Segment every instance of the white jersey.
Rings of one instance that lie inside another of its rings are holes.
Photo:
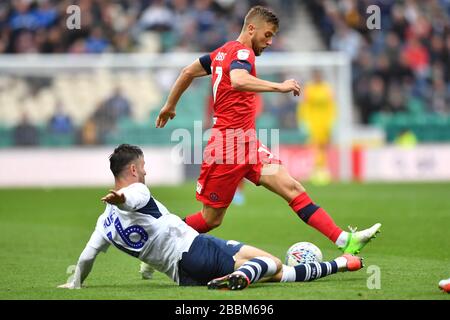
[[[177,216],[169,212],[166,207],[152,197],[148,188],[143,183],[135,183],[120,190],[125,196],[125,203],[118,206],[107,204],[104,212],[98,219],[95,230],[89,241],[88,245],[104,252],[110,244],[127,253],[149,264],[159,271],[166,274],[175,281],[179,283],[178,268],[178,262],[181,258],[183,252],[187,252],[198,232],[186,224]]]

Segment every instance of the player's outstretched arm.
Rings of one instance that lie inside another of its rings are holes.
[[[298,82],[294,79],[290,79],[285,81],[281,83],[273,82],[265,80],[260,79],[249,74],[247,70],[243,69],[233,69],[230,73],[231,84],[233,88],[240,91],[261,92],[280,92],[284,93],[293,92],[294,96],[299,96],[300,92],[300,86]]]
[[[136,183],[129,186],[116,191],[114,190],[110,190],[107,195],[101,198],[102,201],[110,204],[118,206],[120,209],[128,211],[135,211],[143,207],[147,204],[150,199],[150,193],[148,187],[141,183]]]
[[[124,193],[120,191],[110,190],[109,190],[108,194],[101,198],[101,201],[106,202],[113,205],[119,205],[124,203],[126,199]]]
[[[165,126],[169,119],[173,119],[176,115],[175,109],[178,102],[181,96],[184,92],[190,85],[194,78],[204,76],[208,74],[203,67],[198,59],[190,65],[184,68],[181,72],[176,81],[172,87],[169,93],[167,100],[165,104],[162,108],[157,118],[155,123],[157,128],[162,128]]]
[[[73,278],[66,283],[58,286],[58,288],[73,289],[80,289],[82,286],[82,284],[89,274],[94,264],[97,255],[100,251],[96,249],[91,246],[87,245],[80,256],[74,273]]]

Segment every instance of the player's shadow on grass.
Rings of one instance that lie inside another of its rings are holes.
[[[149,281],[143,281],[142,283],[122,284],[110,285],[112,284],[97,285],[93,285],[87,286],[87,288],[98,289],[115,289],[119,288],[133,290],[147,288],[150,290],[155,290],[159,289],[164,290],[169,289],[178,288],[182,290],[188,290],[194,288],[208,288],[205,286],[179,286],[174,283],[166,283],[154,281],[155,282]],[[357,277],[348,278],[340,279],[321,279],[314,281],[310,281],[302,283],[298,282],[283,283],[283,285],[303,285],[301,284],[313,285],[328,284],[346,282],[359,282],[364,281],[368,278],[364,276],[359,276]],[[280,285],[280,282],[262,282],[258,283],[253,283],[250,288],[265,288]]]
[[[301,284],[308,285],[318,285],[321,283],[325,284],[347,282],[359,282],[364,281],[368,278],[363,276],[359,276],[357,277],[341,279],[319,279],[315,281],[299,282],[291,282],[283,283],[283,285],[294,286],[303,285]],[[259,283],[255,283],[250,286],[253,288],[257,288],[271,286],[276,286],[281,284],[278,282],[261,282]]]
[[[355,282],[366,281],[367,279],[368,278],[363,276],[360,276],[356,277],[340,279],[321,279],[315,282],[320,283],[331,283],[350,282]]]
[[[153,290],[156,289],[161,289],[176,288],[180,287],[178,285],[170,283],[164,284],[166,283],[152,283],[144,282],[146,283],[127,284],[105,285],[93,285],[87,286],[87,288],[96,289],[118,289],[116,288],[128,289],[132,290],[146,288]]]

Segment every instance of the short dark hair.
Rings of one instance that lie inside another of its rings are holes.
[[[274,25],[278,30],[279,26],[279,20],[275,13],[268,8],[259,5],[257,6],[253,6],[249,11],[245,17],[244,23],[244,27],[251,23],[253,19],[258,18],[268,23],[270,23]]]
[[[127,144],[122,144],[115,148],[114,152],[109,156],[110,164],[110,169],[115,177],[118,177],[125,167],[131,162],[143,156],[142,150],[138,147],[133,145]]]

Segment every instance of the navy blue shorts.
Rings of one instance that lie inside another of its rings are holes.
[[[179,286],[186,286],[205,285],[212,279],[232,273],[234,269],[235,262],[233,257],[241,248],[243,244],[232,240],[228,241],[204,234],[199,234],[194,240],[188,252],[184,252],[178,266],[179,272]]]

